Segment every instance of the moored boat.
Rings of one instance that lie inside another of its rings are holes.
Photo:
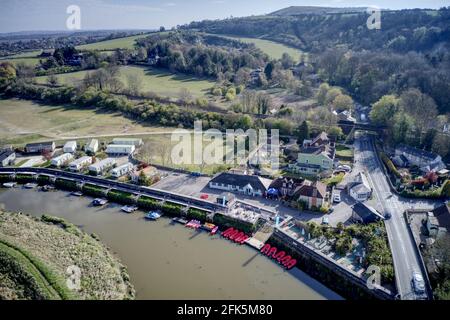
[[[215,235],[218,231],[219,227],[217,226],[216,226],[211,230],[210,234],[213,235]]]
[[[71,192],[71,195],[75,196],[80,197],[84,194],[83,193],[79,191],[73,191],[75,192]]]
[[[201,222],[198,220],[194,220],[196,219],[189,221],[185,226],[189,228],[197,229],[201,227]]]
[[[135,206],[126,206],[128,205],[121,207],[121,210],[127,213],[131,213],[137,210],[139,208]]]
[[[171,220],[174,222],[179,223],[183,225],[184,225],[189,222],[185,219],[179,217],[175,217]]]
[[[41,187],[41,191],[47,192],[55,189],[55,187],[50,185],[43,185],[45,186]]]
[[[3,183],[3,186],[7,188],[14,188],[18,185],[17,184],[16,182],[6,182],[8,183]]]
[[[105,205],[108,201],[108,200],[100,198],[97,198],[93,200],[92,204],[95,206],[101,206]]]
[[[24,185],[24,188],[29,189],[33,189],[37,187],[39,185],[35,183],[28,183]]]
[[[154,220],[158,220],[161,216],[161,214],[155,211],[154,211],[147,213],[145,216],[146,219],[156,221]]]

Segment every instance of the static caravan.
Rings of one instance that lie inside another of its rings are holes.
[[[105,158],[107,159],[102,160],[91,165],[90,165],[88,169],[90,173],[98,175],[108,170],[116,165],[116,161],[114,159],[110,158]]]
[[[97,139],[92,139],[86,144],[85,151],[87,152],[91,152],[89,153],[94,154],[98,151],[99,147],[99,143]]]
[[[75,160],[69,164],[69,169],[72,171],[79,171],[84,167],[88,165],[92,164],[92,157],[86,156],[80,158]]]
[[[138,147],[142,145],[143,144],[143,140],[139,138],[114,138],[112,144],[117,145],[133,145],[136,147]]]
[[[121,145],[111,144],[107,146],[107,148],[106,153],[109,155],[119,156],[120,155],[129,155],[133,154],[136,148],[134,145]]]
[[[133,170],[133,165],[130,163],[126,163],[111,170],[111,175],[114,177],[118,178],[125,175]]]
[[[52,153],[55,151],[56,147],[55,142],[43,142],[39,143],[31,143],[26,145],[25,148],[25,152],[28,153],[35,153],[48,152]]]
[[[75,153],[75,152],[77,149],[77,142],[75,141],[67,141],[63,148],[63,152],[68,153]]]
[[[69,161],[73,159],[73,155],[70,153],[65,153],[61,155],[56,157],[51,160],[51,165],[56,167],[60,167],[64,165]]]

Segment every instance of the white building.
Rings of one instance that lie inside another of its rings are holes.
[[[125,175],[133,170],[133,165],[130,163],[126,163],[111,170],[111,175],[114,177],[118,178]]]
[[[6,149],[0,150],[0,167],[5,167],[13,164],[16,158],[16,153],[10,148],[8,149]]]
[[[84,167],[88,165],[92,164],[92,157],[86,156],[80,158],[75,160],[69,164],[69,169],[72,171],[79,171]]]
[[[64,165],[69,161],[73,159],[73,155],[70,153],[65,153],[61,155],[56,157],[51,160],[51,165],[56,167],[60,167]]]
[[[116,161],[114,159],[110,158],[106,158],[106,159],[100,161],[93,164],[88,167],[89,172],[97,175],[102,173],[108,170],[116,165]]]
[[[263,196],[267,191],[272,181],[268,179],[253,175],[249,175],[235,174],[227,172],[224,172],[219,174],[209,181],[209,188],[232,192],[255,196]]]
[[[133,145],[136,147],[138,147],[142,145],[143,144],[143,140],[139,138],[114,138],[112,144],[117,145]]]
[[[114,156],[121,155],[129,155],[133,154],[136,148],[134,144],[127,145],[111,144],[107,146],[107,148],[106,153],[110,155],[116,155]]]
[[[66,153],[74,153],[77,149],[77,142],[75,141],[67,141],[63,148],[63,152]]]
[[[361,172],[353,179],[353,181],[348,184],[349,193],[351,197],[357,201],[358,201],[362,202],[367,200],[371,197],[372,193],[372,189],[365,174]]]
[[[94,154],[98,151],[99,145],[99,143],[97,139],[92,139],[86,144],[85,151],[87,152],[91,152],[89,153]]]

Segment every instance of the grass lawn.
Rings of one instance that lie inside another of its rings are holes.
[[[346,158],[352,158],[354,154],[352,149],[343,145],[336,145],[336,156]]]
[[[0,140],[6,144],[22,145],[31,142],[52,139],[56,140],[74,137],[93,136],[142,133],[166,132],[174,128],[150,126],[125,118],[120,113],[104,112],[90,108],[82,109],[78,107],[66,106],[53,106],[40,104],[25,100],[9,99],[7,100],[0,100]]]
[[[158,165],[163,165],[167,167],[182,169],[194,172],[200,172],[211,175],[220,171],[224,171],[236,165],[232,164],[228,165],[226,164],[206,164],[202,165],[194,164],[194,150],[192,145],[191,150],[191,161],[187,164],[176,164],[172,162],[171,151],[172,153],[172,148],[180,143],[179,141],[171,141],[171,134],[165,135],[149,136],[144,138],[144,146],[139,151],[136,157],[145,162]],[[203,140],[203,151],[211,142],[208,140]],[[188,150],[188,144],[183,144],[184,147]],[[193,143],[192,136],[191,136],[191,140]],[[160,146],[167,146],[164,148]],[[223,151],[225,154],[225,147]]]
[[[179,97],[179,93],[182,88],[187,88],[194,97],[202,97],[206,95],[210,88],[214,86],[214,81],[207,79],[202,79],[187,75],[170,73],[169,71],[162,69],[140,66],[122,66],[120,69],[120,78],[126,88],[127,84],[127,76],[131,74],[136,74],[142,77],[142,92],[152,92],[164,97],[177,98]],[[77,72],[61,74],[57,75],[60,84],[65,85],[75,84],[83,79],[87,73],[93,71],[80,71]],[[36,77],[36,83],[45,84],[47,81],[47,76]]]
[[[9,62],[15,65],[19,63],[23,63],[27,65],[33,66],[37,66],[39,63],[41,59],[39,58],[11,58],[9,59],[4,59],[0,60],[0,63],[5,62]]]
[[[273,41],[255,38],[251,38],[232,36],[227,36],[225,37],[236,39],[246,43],[254,43],[256,47],[260,49],[272,58],[275,59],[280,59],[284,53],[288,53],[297,63],[300,59],[301,50],[293,48]]]
[[[102,41],[94,43],[77,46],[76,49],[81,50],[103,50],[126,49],[133,49],[135,44],[135,40],[141,38],[148,36],[144,34],[145,35],[138,35],[121,38],[114,39],[110,40]]]

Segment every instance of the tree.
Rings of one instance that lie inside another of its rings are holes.
[[[353,108],[353,104],[354,104],[353,100],[350,96],[342,94],[337,95],[332,102],[332,105],[334,109],[339,111],[346,110],[352,110]]]
[[[130,73],[129,75],[128,73],[126,77],[127,81],[128,89],[131,95],[138,96],[142,88],[143,82],[143,78],[142,74],[138,73]]]
[[[375,103],[373,105],[369,115],[374,124],[381,125],[386,125],[391,123],[393,117],[398,110],[399,104],[399,100],[396,96],[392,95],[385,95],[379,100]]]
[[[443,158],[447,157],[449,155],[450,149],[450,138],[448,135],[442,134],[437,134],[434,138],[433,140],[432,151],[438,154]]]
[[[12,64],[8,62],[2,62],[4,63],[0,63],[0,88],[2,88],[10,84],[16,77],[16,70]]]
[[[270,95],[264,93],[260,93],[257,95],[256,102],[256,106],[259,114],[265,114],[272,108],[273,104],[272,100],[270,96]]]
[[[326,95],[325,101],[325,105],[329,105],[332,104],[336,97],[343,94],[339,88],[336,88],[334,87],[329,90],[328,91]]]
[[[288,69],[294,66],[294,62],[295,63],[292,57],[287,53],[284,53],[282,54],[281,63],[284,69]]]
[[[406,142],[413,129],[414,125],[414,122],[413,118],[409,115],[403,112],[397,112],[394,117],[393,121],[392,132],[393,141],[397,144]]]
[[[304,140],[307,139],[309,139],[310,135],[309,126],[306,120],[304,120],[298,128],[297,131],[297,144],[302,145]]]
[[[335,126],[331,126],[327,131],[328,134],[335,137],[339,138],[343,136],[343,131],[341,127]]]
[[[327,83],[323,83],[319,86],[318,95],[317,93],[317,98],[318,104],[323,105],[325,105],[326,97],[328,92],[330,88],[330,87]]]
[[[432,126],[436,120],[438,113],[436,104],[430,96],[423,94],[420,90],[416,89],[409,89],[401,94],[400,99],[400,105],[404,111],[410,115],[414,120],[421,133]]]
[[[179,95],[178,93],[179,99],[180,101],[185,104],[189,104],[192,100],[193,99],[192,95],[188,89],[186,88],[181,88],[179,91]]]
[[[272,61],[265,66],[264,72],[266,79],[271,80],[272,78],[272,74],[275,68],[275,63]]]
[[[59,82],[58,78],[54,74],[50,74],[48,77],[47,82],[50,86],[57,86]]]

